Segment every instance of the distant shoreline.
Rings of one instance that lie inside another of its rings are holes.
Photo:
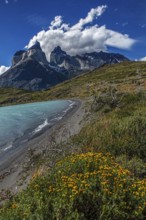
[[[30,126],[25,129],[21,130],[21,126],[23,125],[23,120],[21,122],[20,117],[18,117],[19,121],[18,122],[20,123],[19,126],[21,133],[19,136],[19,132],[16,131],[17,135],[11,135],[11,131],[15,130],[15,126],[9,128],[9,126],[7,131],[8,135],[6,137],[2,130],[2,132],[0,137],[2,138],[2,142],[0,142],[0,169],[2,165],[4,160],[7,160],[8,155],[16,154],[14,153],[20,150],[16,148],[21,148],[25,147],[26,143],[30,141],[32,139],[42,134],[53,126],[65,116],[71,109],[75,103],[75,101],[67,100],[62,100],[66,103],[66,108],[62,109],[61,105],[59,110],[59,107],[57,112],[54,108],[54,113],[51,118],[49,115],[45,115],[40,122],[40,118],[34,117],[34,122],[36,119],[36,125],[31,126],[31,124],[28,125]],[[33,103],[23,104],[22,107],[28,106],[32,104],[32,105],[39,104],[45,103],[43,104],[50,103],[56,103],[56,99],[55,101],[35,102]],[[11,115],[11,111],[13,111],[13,107],[16,108],[13,106],[8,106],[3,108],[2,113],[2,117],[5,110],[7,113],[7,109],[10,109],[9,115]],[[22,118],[23,118],[23,110],[21,115],[21,111],[17,114],[19,115],[20,114]],[[46,111],[50,112],[49,109],[47,110],[48,107],[45,107]],[[6,124],[8,122],[8,125],[9,123],[10,122],[6,120]],[[22,105],[20,104],[21,105],[16,105],[16,107]],[[11,139],[8,139],[10,135]],[[25,119],[24,124],[26,120],[27,122],[27,119]],[[57,100],[57,102],[60,101],[61,100]],[[3,141],[3,139],[4,135],[5,137]],[[13,120],[13,116],[12,114],[12,118]],[[11,120],[11,116],[9,119]],[[28,107],[31,108],[31,107],[32,106]]]
[[[59,129],[63,126],[66,126],[66,123],[70,124],[70,118],[74,116],[81,107],[82,105],[82,101],[78,100],[71,100],[75,103],[71,109],[63,116],[63,118],[50,127],[47,127],[43,129],[40,133],[36,133],[34,137],[27,142],[23,144],[23,146],[18,148],[7,156],[3,162],[0,167],[0,190],[2,189],[14,187],[14,185],[16,185],[17,178],[16,173],[20,173],[20,169],[22,172],[22,168],[20,164],[24,164],[27,160],[29,160],[28,156],[28,152],[31,148],[32,151],[41,150],[45,147],[46,147],[49,142],[49,139],[52,133],[52,132],[57,131],[58,135],[57,140],[58,138],[58,143],[63,137],[63,135],[59,137],[59,132],[58,134]],[[76,123],[76,121],[75,121],[71,123]],[[82,117],[82,112],[81,115]]]

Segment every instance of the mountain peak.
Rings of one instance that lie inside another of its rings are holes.
[[[109,53],[103,51],[97,52],[87,53],[80,55],[72,56],[63,51],[60,46],[55,47],[53,51],[51,52],[50,57],[50,64],[47,60],[45,54],[41,48],[40,43],[36,41],[34,45],[27,50],[20,50],[15,53],[12,62],[12,66],[4,75],[0,76],[0,87],[10,87],[21,88],[31,90],[47,89],[67,79],[73,78],[73,77],[77,76],[82,73],[99,67],[105,64],[113,64],[118,63],[129,60],[121,54]]]
[[[14,56],[19,56],[26,52],[25,50],[20,50],[16,52],[15,52]]]
[[[57,53],[66,54],[66,52],[62,50],[60,46],[57,46],[57,48],[56,46],[52,52],[53,53]]]
[[[38,50],[42,50],[39,42],[37,40],[36,42],[33,46],[28,49],[29,50],[35,49]]]
[[[58,65],[62,63],[64,59],[66,59],[69,55],[68,56],[66,52],[62,50],[60,46],[56,46],[58,47],[55,47],[53,51],[51,52],[50,57],[50,61],[51,65]]]
[[[99,54],[101,54],[105,53],[105,52],[101,50],[100,49]]]
[[[12,64],[13,66],[20,63],[21,62],[23,62],[27,60],[28,59],[32,59],[38,62],[42,62],[44,64],[48,65],[48,62],[46,58],[45,54],[42,50],[39,42],[37,40],[36,43],[31,47],[27,50],[26,51],[22,50],[16,52],[14,55],[12,60]]]

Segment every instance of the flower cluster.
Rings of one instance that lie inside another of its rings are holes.
[[[100,199],[101,209],[106,206],[113,206],[113,213],[115,209],[127,213],[131,213],[131,217],[136,216],[142,215],[146,207],[146,180],[136,180],[132,174],[127,170],[122,168],[119,164],[115,163],[113,158],[108,154],[104,155],[101,153],[89,153],[84,154],[74,155],[65,159],[57,163],[55,170],[56,176],[55,182],[49,188],[49,193],[59,194],[57,195],[68,201],[70,200],[74,201],[82,198],[83,194],[89,194],[95,201]]]
[[[33,178],[26,191],[21,193],[8,204],[1,209],[0,210],[0,219],[68,219],[77,219],[75,220],[84,219],[111,219],[144,220],[146,216],[146,179],[140,180],[134,177],[128,170],[124,169],[118,164],[115,161],[110,154],[94,153],[87,153],[69,156],[56,164],[51,173],[42,176],[40,175]]]

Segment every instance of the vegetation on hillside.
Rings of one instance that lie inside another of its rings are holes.
[[[33,102],[37,101],[57,99],[72,98],[85,98],[93,96],[98,95],[110,86],[117,86],[119,92],[128,92],[133,93],[137,91],[137,86],[146,88],[146,83],[145,85],[146,77],[146,62],[125,62],[119,64],[109,65],[105,65],[105,66],[85,74],[64,82],[48,90],[44,91],[35,92],[31,92],[9,88],[4,89],[0,88],[0,105],[16,104],[21,103]]]
[[[139,180],[132,175],[128,170],[124,169],[119,165],[115,163],[113,158],[108,154],[104,155],[101,153],[87,153],[85,154],[73,155],[57,163],[52,172],[44,176],[34,177],[26,191],[21,193],[16,197],[13,198],[5,207],[0,210],[0,219],[14,220],[29,219],[41,219],[45,220],[52,219],[66,220],[70,219],[74,220],[89,219],[142,219],[146,213],[146,182],[143,180]]]
[[[41,175],[35,175],[32,180],[26,191],[22,192],[16,196],[12,197],[0,210],[0,219],[50,219],[54,220],[69,219],[79,219],[120,220],[142,220],[146,219],[146,82],[146,62],[131,62],[105,66],[92,72],[63,83],[47,91],[26,94],[22,91],[19,91],[15,101],[19,103],[26,97],[24,100],[33,101],[67,98],[76,98],[85,99],[90,110],[86,118],[88,122],[82,129],[79,134],[71,138],[69,143],[72,148],[78,148],[78,154],[71,155],[67,157],[63,157],[51,170],[47,170]],[[10,93],[4,93],[3,98],[3,102],[7,103],[7,97]],[[47,164],[47,156],[43,162]]]

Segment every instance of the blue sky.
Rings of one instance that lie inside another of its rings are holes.
[[[27,45],[31,46],[36,40],[39,40],[44,51],[49,61],[50,50],[58,44],[69,53],[74,55],[75,53],[90,52],[94,50],[102,50],[121,53],[131,59],[139,59],[146,56],[146,0],[123,0],[119,1],[115,0],[0,0],[0,66],[10,66],[12,57],[15,52],[23,48]]]

